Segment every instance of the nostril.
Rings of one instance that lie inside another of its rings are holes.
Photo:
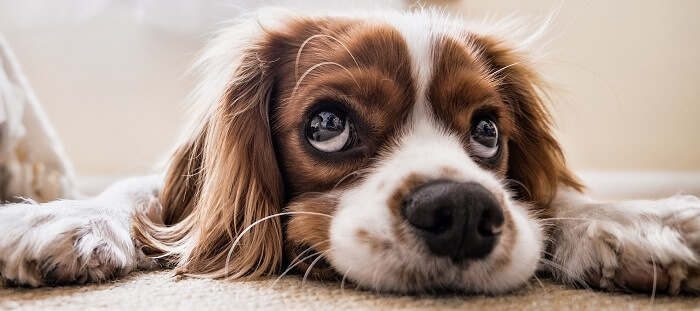
[[[402,209],[403,217],[414,227],[430,233],[438,234],[449,230],[453,222],[452,210],[450,206],[435,205],[427,208],[424,204],[418,204],[410,197],[405,200],[404,201]]]
[[[498,235],[503,231],[504,220],[502,212],[501,213],[500,208],[496,207],[495,209],[488,208],[483,211],[480,217],[477,227],[477,232],[483,237],[489,237]]]

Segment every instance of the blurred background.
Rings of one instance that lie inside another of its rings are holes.
[[[0,0],[0,31],[8,41],[58,133],[79,176],[122,176],[151,172],[154,163],[165,158],[179,135],[183,121],[183,100],[195,83],[185,72],[207,37],[221,22],[260,5],[284,5],[303,9],[332,8],[385,7],[403,9],[416,5],[413,1],[374,1],[370,0],[336,1],[310,0],[247,1],[239,0]],[[452,1],[420,1],[424,5],[441,5],[465,19],[492,20],[516,17],[539,24],[551,13],[554,17],[546,39],[548,55],[537,66],[557,91],[552,104],[557,117],[558,135],[564,146],[570,164],[588,180],[618,188],[625,180],[645,178],[656,183],[662,178],[677,187],[700,189],[700,85],[700,1],[673,1],[640,0],[632,2],[603,0],[571,1],[467,0]]]

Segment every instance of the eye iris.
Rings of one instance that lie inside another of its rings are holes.
[[[310,121],[309,128],[308,137],[313,140],[319,142],[326,141],[335,137],[342,133],[345,127],[345,120],[337,114],[329,111],[322,111],[313,116]]]
[[[495,123],[490,120],[483,119],[478,122],[472,133],[472,138],[478,143],[486,147],[491,148],[495,148],[497,144],[498,140],[498,130]]]
[[[308,142],[316,149],[325,152],[334,152],[346,150],[353,147],[357,141],[353,125],[350,118],[342,110],[333,108],[327,108],[322,110],[318,110],[310,115],[305,129]]]

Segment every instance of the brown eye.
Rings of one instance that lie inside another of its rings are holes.
[[[490,119],[486,118],[479,118],[475,120],[470,137],[470,143],[475,156],[482,158],[492,158],[498,153],[498,129],[496,123]]]
[[[309,142],[314,148],[324,152],[335,152],[347,149],[352,146],[354,131],[351,121],[347,115],[338,109],[325,108],[315,111],[310,117],[306,127],[306,135]]]

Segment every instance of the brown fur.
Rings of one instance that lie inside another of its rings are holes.
[[[227,254],[232,243],[241,232],[258,220],[280,211],[283,198],[281,178],[273,150],[268,120],[268,103],[275,75],[248,71],[258,69],[256,55],[259,51],[250,51],[235,75],[242,77],[222,99],[201,133],[181,147],[171,160],[162,197],[163,207],[163,225],[141,218],[137,222],[137,236],[154,254],[170,256],[183,273],[207,274],[216,277],[231,276],[235,277],[264,275],[276,271],[281,260],[282,237],[280,220],[276,218],[260,223],[243,236],[233,252],[232,260],[229,264],[229,271],[225,271]]]
[[[305,19],[289,20],[284,32],[267,31],[244,51],[243,60],[231,77],[234,82],[222,96],[197,132],[177,149],[170,161],[161,198],[163,213],[136,214],[134,231],[150,255],[164,257],[166,265],[177,266],[179,272],[217,277],[251,277],[279,272],[285,251],[288,259],[308,247],[319,253],[328,250],[330,218],[317,215],[292,215],[285,218],[287,242],[283,242],[283,222],[278,216],[253,225],[259,220],[283,211],[298,211],[334,215],[339,191],[362,180],[362,172],[390,149],[416,98],[407,46],[400,34],[390,27],[337,18],[309,20]],[[561,150],[551,133],[549,116],[536,88],[538,76],[526,66],[506,67],[522,59],[499,40],[471,36],[463,42],[449,39],[436,48],[436,77],[430,84],[428,97],[437,116],[453,130],[465,134],[464,146],[467,150],[471,118],[476,113],[487,112],[497,114],[505,142],[498,163],[480,163],[487,168],[525,185],[518,194],[544,210],[553,197],[560,182],[577,189],[581,187],[566,167]],[[307,114],[326,100],[342,101],[357,115],[355,127],[367,134],[361,137],[364,146],[335,157],[325,157],[311,151],[303,131]],[[300,77],[314,66],[324,62],[335,62],[314,69],[299,82]],[[297,58],[297,53],[308,38],[319,34],[327,35],[308,41]],[[240,238],[227,263],[229,252],[236,238]],[[391,199],[399,200],[404,191]]]
[[[297,212],[314,213],[312,214],[300,214],[292,215],[286,224],[285,231],[285,242],[284,246],[286,255],[286,266],[295,265],[298,271],[306,271],[317,257],[308,257],[317,254],[322,255],[329,250],[331,246],[329,241],[330,231],[330,220],[337,207],[337,197],[341,193],[338,191],[333,191],[329,193],[303,195],[297,198],[286,207],[285,211],[290,212]],[[319,261],[314,266],[314,277],[326,277],[335,274],[334,270],[324,261]]]
[[[324,33],[332,36],[345,44],[349,51],[332,39],[325,37],[315,38],[305,46],[299,59],[299,75],[318,63],[330,61],[336,62],[345,68],[329,65],[319,67],[304,79],[296,94],[291,94],[298,79],[292,75],[279,76],[277,104],[273,111],[273,133],[283,175],[290,181],[285,184],[288,199],[310,191],[324,192],[335,186],[338,181],[359,170],[367,167],[375,157],[378,151],[385,147],[405,119],[415,96],[412,84],[401,77],[411,74],[407,48],[399,33],[389,27],[358,27],[342,26],[342,21],[339,29],[325,29]],[[309,152],[309,145],[299,126],[306,124],[305,115],[323,100],[337,100],[346,103],[357,115],[355,125],[359,130],[369,134],[361,137],[364,147],[332,158],[323,158]],[[288,41],[296,40],[283,48],[296,52],[306,39],[315,33],[308,33],[309,26],[303,24],[289,28],[306,30],[301,33],[292,32]],[[280,59],[279,63],[285,67],[284,72],[293,72],[295,59]]]
[[[562,149],[553,134],[550,114],[542,97],[542,90],[537,88],[542,85],[542,80],[536,72],[522,61],[528,58],[518,54],[504,42],[495,38],[474,36],[471,39],[491,66],[491,72],[499,71],[497,77],[501,82],[499,89],[513,116],[514,129],[508,143],[509,152],[507,177],[521,183],[525,189],[515,189],[522,199],[533,202],[543,217],[552,217],[551,212],[548,208],[554,197],[560,184],[582,191],[583,186],[568,168],[565,161]]]
[[[457,133],[462,133],[462,142],[465,149],[470,150],[470,132],[473,126],[472,119],[478,115],[493,115],[497,120],[499,133],[503,142],[507,142],[514,128],[512,115],[504,103],[499,88],[499,81],[491,77],[488,64],[465,45],[453,39],[445,38],[436,45],[434,76],[428,87],[428,97],[437,118],[449,126],[451,130]],[[494,163],[488,163],[475,157],[477,163],[504,176],[507,168],[508,150],[508,144],[500,144],[500,149],[498,157]]]

